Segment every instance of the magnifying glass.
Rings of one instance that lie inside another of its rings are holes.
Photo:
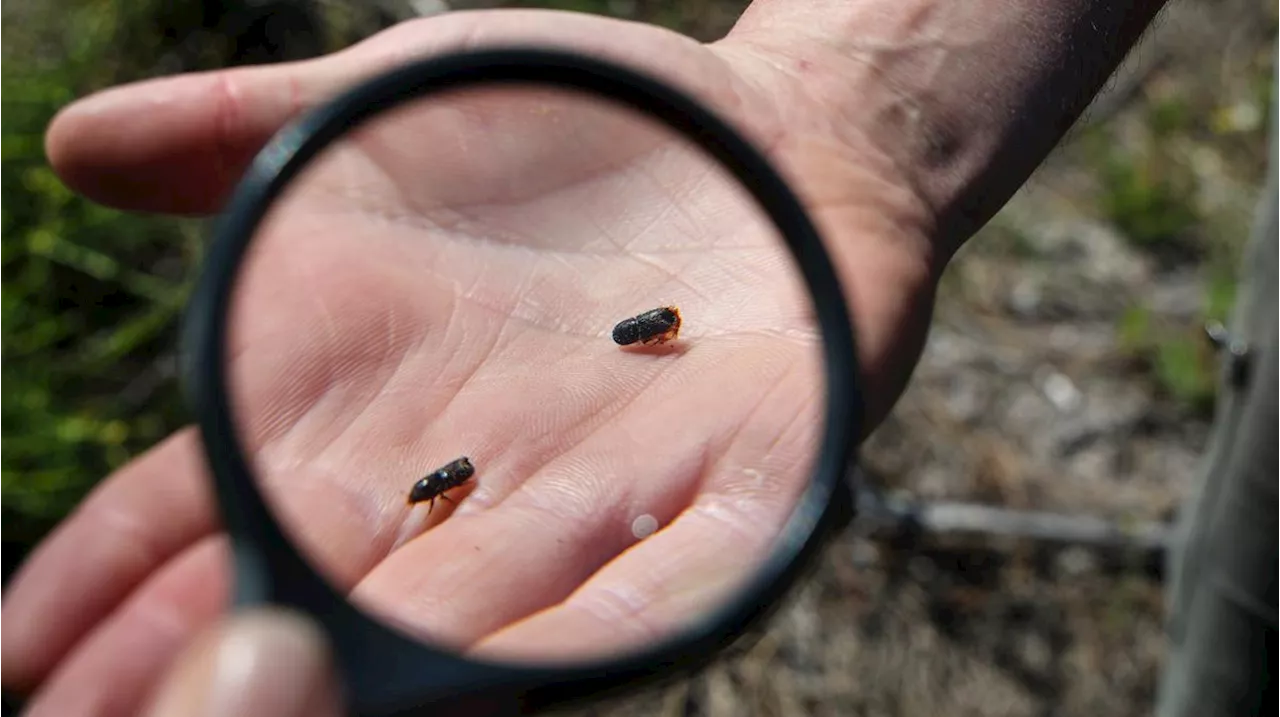
[[[850,476],[863,417],[853,335],[842,289],[815,227],[787,184],[764,157],[723,119],[663,81],[610,62],[547,48],[502,48],[427,57],[365,81],[281,131],[255,159],[222,218],[186,318],[183,372],[234,554],[236,606],[278,604],[308,613],[329,632],[351,715],[528,713],[701,667],[773,609],[827,539],[853,517]]]

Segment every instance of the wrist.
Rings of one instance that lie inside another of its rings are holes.
[[[936,0],[755,0],[726,41],[747,46],[765,56],[806,97],[805,110],[821,113],[830,133],[853,147],[866,168],[911,192],[922,209],[916,221],[927,236],[933,263],[941,265],[1014,194],[1073,124],[1162,6],[1165,0],[1110,2],[1090,0],[982,0],[966,3]]]

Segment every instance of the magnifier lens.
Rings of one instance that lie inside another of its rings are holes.
[[[233,298],[227,354],[232,405],[241,440],[268,504],[302,555],[357,606],[416,638],[450,650],[507,660],[597,659],[670,639],[732,598],[769,557],[811,476],[826,407],[821,336],[803,279],[775,226],[732,175],[693,143],[644,115],[589,94],[533,85],[462,89],[403,104],[351,130],[320,153],[273,205],[251,243]]]

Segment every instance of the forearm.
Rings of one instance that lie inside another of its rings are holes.
[[[767,48],[793,63],[792,72],[847,131],[868,145],[919,197],[933,226],[928,227],[939,255],[944,260],[1005,203],[1068,131],[1159,11],[1166,0],[755,0],[734,30],[733,39]]]

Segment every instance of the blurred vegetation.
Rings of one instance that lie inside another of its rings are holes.
[[[500,4],[505,7],[537,8],[608,15],[665,27],[702,41],[710,41],[720,38],[749,4],[749,0],[506,0],[500,3],[486,2],[481,4],[488,5]],[[452,3],[459,8],[471,4],[464,0],[459,0]]]
[[[1240,251],[1251,229],[1239,216],[1223,216],[1202,209],[1201,177],[1190,154],[1192,141],[1211,142],[1232,155],[1233,163],[1244,168],[1260,157],[1255,148],[1264,144],[1265,112],[1271,105],[1275,85],[1267,68],[1258,66],[1249,99],[1206,112],[1195,109],[1185,95],[1167,89],[1145,99],[1144,142],[1117,143],[1113,130],[1098,128],[1087,138],[1086,151],[1097,169],[1100,211],[1126,238],[1168,270],[1195,263],[1203,279],[1200,309],[1191,319],[1176,322],[1160,319],[1145,305],[1135,306],[1123,315],[1117,328],[1122,350],[1136,360],[1158,390],[1201,418],[1211,417],[1218,386],[1219,354],[1207,339],[1204,328],[1210,322],[1226,323],[1234,303]],[[1260,175],[1261,164],[1248,168]]]
[[[197,249],[190,229],[179,222],[148,219],[110,211],[80,198],[62,185],[49,168],[43,150],[43,131],[56,111],[77,97],[125,78],[144,76],[146,59],[154,59],[156,37],[142,33],[142,45],[126,42],[130,31],[144,24],[146,3],[131,5],[84,2],[57,14],[35,7],[21,19],[27,34],[8,32],[17,23],[6,17],[3,66],[3,384],[3,536],[7,562],[13,548],[33,542],[85,492],[89,484],[161,437],[182,415],[177,397],[165,381],[134,389],[138,375],[162,376],[173,322],[186,290],[180,259]],[[117,46],[130,52],[106,52]]]
[[[1197,204],[1198,177],[1179,151],[1175,138],[1192,130],[1195,115],[1183,98],[1176,96],[1147,99],[1145,130],[1140,140],[1118,141],[1113,127],[1093,126],[1083,139],[1084,151],[1095,168],[1098,181],[1098,205],[1102,216],[1117,228],[1130,242],[1170,264],[1199,258],[1201,246],[1196,233],[1204,220]]]
[[[1216,393],[1216,378],[1214,357],[1204,335],[1191,327],[1176,325],[1171,326],[1159,321],[1146,306],[1138,306],[1127,311],[1121,319],[1118,330],[1122,348],[1152,376],[1157,387],[1162,393],[1187,406],[1195,413],[1205,417],[1211,414]]]
[[[3,31],[3,385],[3,535],[6,578],[28,549],[74,506],[95,483],[187,421],[176,382],[174,352],[178,319],[203,248],[201,222],[119,212],[100,206],[68,190],[50,169],[43,146],[44,131],[57,111],[77,98],[114,85],[172,73],[303,57],[339,46],[365,32],[349,14],[335,30],[323,35],[306,2],[198,2],[63,0],[52,3],[5,3]]]
[[[1100,160],[1104,215],[1134,243],[1154,250],[1191,249],[1187,236],[1198,224],[1199,219],[1192,197],[1195,189],[1193,176],[1178,163],[1169,161],[1162,153],[1152,152],[1140,157],[1134,157],[1122,152],[1110,151]]]

